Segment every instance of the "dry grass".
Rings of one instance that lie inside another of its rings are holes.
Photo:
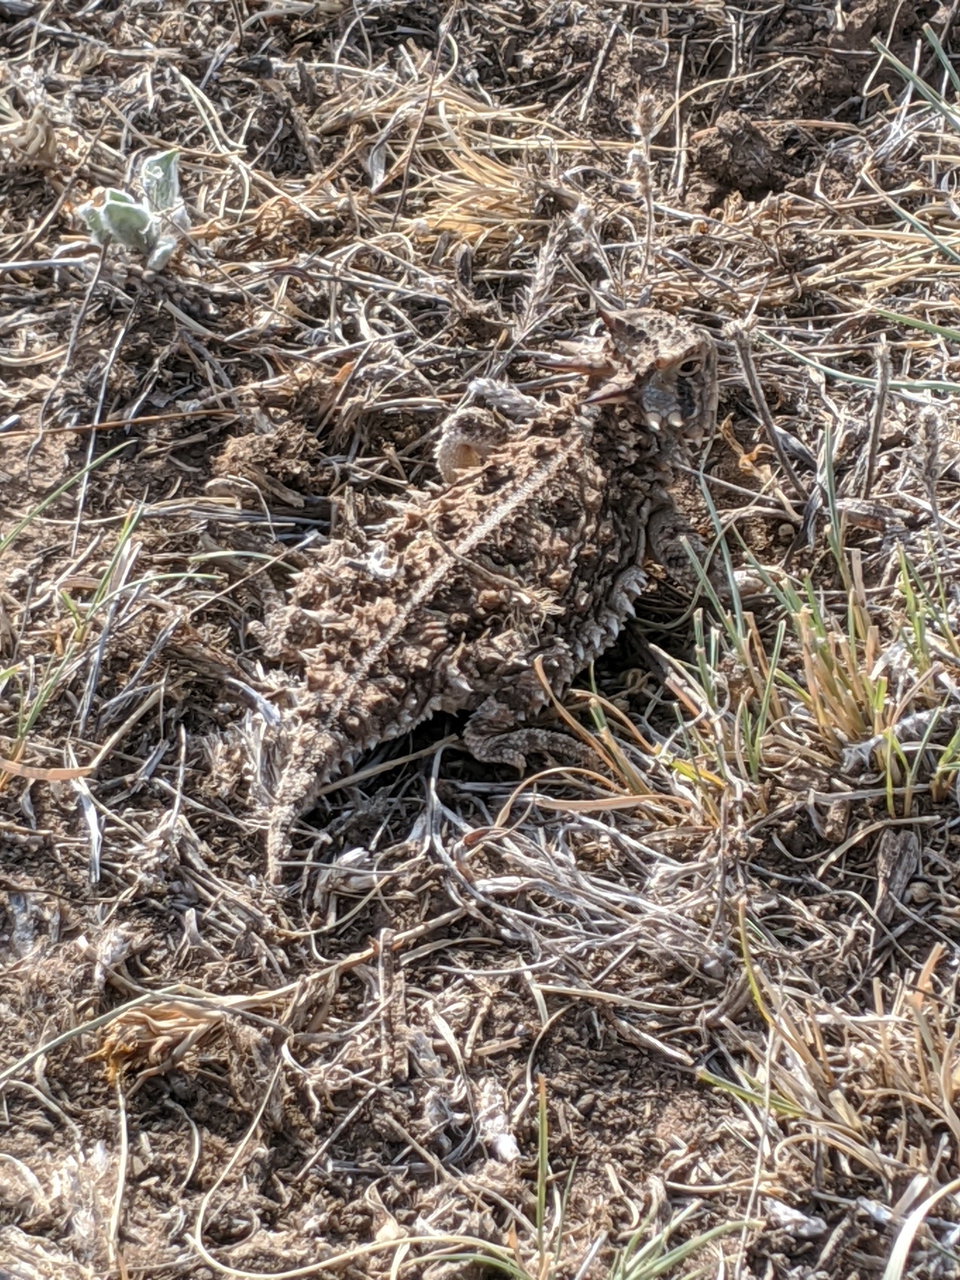
[[[0,756],[3,806],[0,1265],[26,1277],[516,1276],[517,1280],[646,1280],[655,1276],[940,1278],[960,1271],[957,796],[960,771],[960,643],[956,280],[960,229],[952,188],[960,141],[953,5],[728,3],[436,6],[379,1],[136,5],[0,3],[0,520]],[[566,377],[543,359],[593,327],[598,286],[707,324],[721,352],[721,425],[683,499],[726,558],[730,593],[677,603],[668,583],[649,593],[629,640],[555,712],[596,751],[596,768],[503,781],[455,752],[456,725],[437,725],[324,791],[279,889],[267,883],[252,811],[269,784],[263,753],[287,675],[263,665],[247,624],[345,508],[370,525],[432,475],[431,434],[475,377],[507,377],[529,396]],[[190,231],[161,271],[115,245],[93,246],[74,212],[101,186],[135,192],[143,158],[176,146]]]

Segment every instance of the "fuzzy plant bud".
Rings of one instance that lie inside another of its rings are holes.
[[[96,191],[90,201],[79,206],[76,211],[87,227],[96,243],[102,247],[115,239],[132,251],[148,256],[156,243],[152,231],[153,217],[149,209],[124,191],[112,188],[101,189]]]
[[[179,192],[178,164],[179,154],[175,149],[147,157],[142,166],[140,178],[144,193],[144,201],[138,201],[128,192],[116,189],[98,189],[90,200],[76,209],[97,244],[104,245],[117,240],[128,249],[145,257],[149,270],[160,270],[170,258],[178,241],[178,232],[189,230],[189,220]]]
[[[172,149],[145,159],[141,169],[141,182],[146,198],[146,202],[154,212],[173,210],[182,203],[180,199],[178,169],[179,153]]]

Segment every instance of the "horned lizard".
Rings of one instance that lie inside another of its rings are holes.
[[[268,819],[268,873],[276,879],[292,823],[311,806],[321,785],[347,768],[359,754],[416,726],[437,711],[470,713],[462,739],[475,758],[525,766],[527,754],[546,750],[561,736],[523,725],[548,700],[533,665],[538,658],[553,689],[561,694],[588,663],[611,645],[644,583],[643,560],[647,554],[663,563],[676,558],[678,522],[669,491],[674,457],[712,427],[716,409],[716,352],[706,331],[653,309],[603,313],[610,332],[605,341],[564,354],[587,375],[586,392],[562,393],[550,404],[513,393],[503,384],[487,384],[488,409],[472,405],[451,415],[442,428],[436,456],[444,487],[412,495],[374,537],[352,527],[314,552],[294,583],[287,602],[269,612],[260,630],[264,654],[300,672],[292,706],[282,711],[279,782]]]

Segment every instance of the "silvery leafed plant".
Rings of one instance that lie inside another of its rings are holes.
[[[172,149],[149,157],[142,164],[140,175],[144,196],[140,201],[126,191],[114,188],[99,188],[90,200],[77,208],[77,214],[83,220],[97,244],[103,245],[117,240],[128,249],[145,256],[148,269],[160,270],[170,258],[178,240],[178,232],[189,230],[189,221],[179,190],[178,167],[179,152]]]

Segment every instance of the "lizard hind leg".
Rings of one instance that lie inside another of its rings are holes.
[[[464,745],[476,759],[484,763],[499,763],[511,765],[525,773],[530,756],[545,758],[549,763],[597,770],[600,757],[589,746],[560,731],[529,726],[517,726],[517,713],[495,695],[490,695],[468,720],[463,733]]]

